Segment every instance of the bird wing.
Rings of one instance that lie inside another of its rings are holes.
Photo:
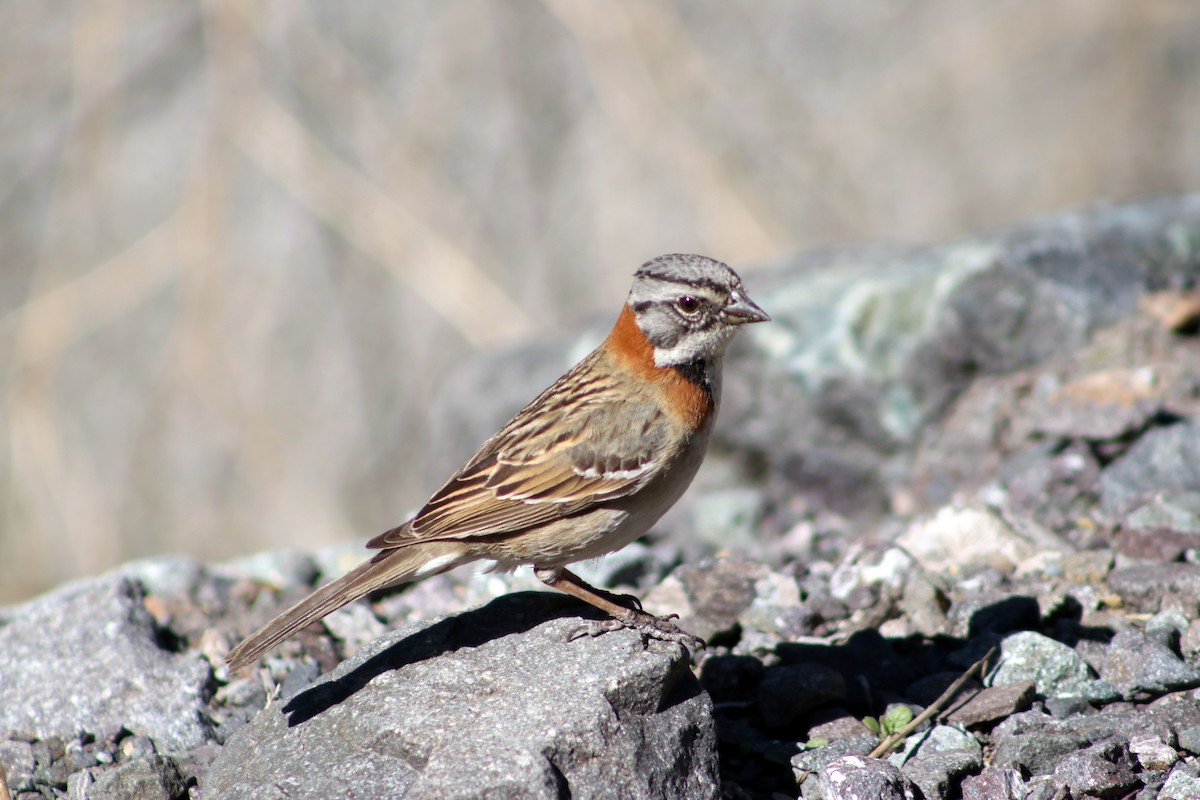
[[[670,420],[650,398],[631,400],[617,392],[611,379],[601,377],[588,367],[595,353],[539,396],[481,448],[468,464],[436,493],[410,522],[372,539],[367,547],[382,549],[432,539],[465,539],[510,534],[574,514],[594,503],[622,498],[642,486],[667,457]]]

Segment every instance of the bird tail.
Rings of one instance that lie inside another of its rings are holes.
[[[470,560],[462,551],[461,545],[449,542],[428,542],[385,550],[341,577],[323,586],[246,638],[231,651],[226,659],[231,671],[237,671],[310,624],[349,603],[376,590],[441,573]]]

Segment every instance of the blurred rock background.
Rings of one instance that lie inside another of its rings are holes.
[[[1072,206],[1190,190],[1200,186],[1200,8],[1184,0],[1136,4],[1114,0],[846,3],[589,0],[333,4],[106,1],[66,6],[8,0],[0,10],[0,604],[141,555],[180,551],[211,560],[260,549],[359,541],[397,522],[446,476],[427,420],[442,377],[471,355],[538,336],[557,341],[583,319],[615,315],[636,264],[663,251],[698,251],[742,267],[753,290],[755,267],[803,250],[870,241],[927,242],[988,230]]]

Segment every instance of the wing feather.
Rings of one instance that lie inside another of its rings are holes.
[[[595,352],[524,409],[480,449],[467,465],[435,494],[410,522],[375,538],[367,546],[380,549],[430,539],[468,539],[514,533],[570,515],[598,500],[613,500],[634,492],[651,476],[671,422],[649,398],[619,397],[610,380],[598,378],[589,363],[599,356]]]

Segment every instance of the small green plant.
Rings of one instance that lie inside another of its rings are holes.
[[[901,730],[912,721],[914,715],[909,707],[902,705],[896,705],[880,718],[870,717],[864,717],[863,722],[871,731],[883,740]]]

